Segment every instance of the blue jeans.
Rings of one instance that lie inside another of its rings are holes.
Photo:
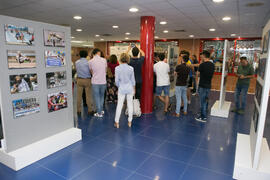
[[[235,95],[235,99],[236,109],[243,109],[244,111],[246,104],[246,97],[248,90],[249,86],[247,85],[238,85],[237,83]],[[240,108],[240,97],[242,93],[242,100],[241,98],[242,103]]]
[[[210,90],[211,89],[199,87],[199,93],[200,101],[200,105],[201,117],[203,118],[207,118],[208,104],[208,97]]]
[[[100,114],[103,109],[104,99],[104,95],[106,88],[106,84],[92,84],[92,88],[94,99],[96,104],[97,112],[98,113]]]
[[[178,114],[180,113],[181,101],[183,98],[184,104],[184,112],[187,112],[187,87],[185,86],[177,86],[175,87],[176,103],[176,113]]]

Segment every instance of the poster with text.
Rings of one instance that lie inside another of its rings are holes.
[[[21,26],[21,27],[9,24],[5,24],[7,25],[4,25],[5,34],[6,42],[7,44],[24,45],[33,45],[34,43],[34,32],[33,28],[25,26]]]
[[[63,32],[59,32],[47,30],[44,30],[44,42],[45,46],[61,47],[65,47],[65,33]]]
[[[266,58],[262,58],[258,60],[260,61],[259,62],[258,73],[257,73],[263,80],[265,75],[266,62]]]
[[[22,74],[18,75],[10,75],[10,88],[11,94],[26,92],[32,91],[36,91],[38,90],[37,75],[38,74]]]
[[[262,89],[263,89],[259,82],[257,81],[256,85],[255,96],[257,100],[259,107],[261,103],[262,93]]]
[[[58,67],[65,66],[66,64],[65,56],[65,52],[63,51],[47,51],[46,49],[45,54],[45,59],[46,67]]]
[[[65,86],[67,84],[66,71],[63,71],[59,72],[52,72],[46,73],[47,84],[47,88],[49,89],[57,87]]]
[[[12,101],[13,109],[13,114],[14,118],[25,116],[31,114],[40,112],[40,106],[39,102],[37,98],[26,98],[24,99],[20,99],[14,100]]]
[[[35,51],[29,50],[9,50],[7,51],[8,61],[8,68],[11,69],[31,68],[35,68],[36,66],[36,60]]]
[[[60,92],[48,94],[48,112],[52,112],[57,111],[62,109],[67,108],[67,93],[66,91],[62,91]]]

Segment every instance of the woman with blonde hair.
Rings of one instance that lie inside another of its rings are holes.
[[[122,110],[123,104],[126,97],[127,97],[128,115],[128,125],[130,128],[132,124],[133,112],[133,97],[135,93],[135,80],[134,71],[133,67],[132,67],[128,65],[130,58],[128,54],[124,53],[121,53],[119,61],[120,61],[120,65],[115,68],[115,82],[118,88],[118,101],[116,111],[114,127],[119,128],[119,121]]]

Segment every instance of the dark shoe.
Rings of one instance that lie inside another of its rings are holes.
[[[203,118],[200,116],[198,117],[196,117],[195,120],[201,122],[205,123],[207,120],[207,118]]]
[[[239,110],[236,108],[234,109],[232,109],[231,112],[238,113]]]
[[[89,116],[93,116],[95,112],[93,111],[89,112],[88,113]]]
[[[176,117],[180,117],[180,114],[178,114],[174,112],[172,115],[172,116]]]
[[[80,116],[81,116],[81,112],[77,112],[77,115]]]
[[[243,115],[244,114],[244,110],[241,109],[237,111],[238,114]]]

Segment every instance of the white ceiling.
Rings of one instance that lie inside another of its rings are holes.
[[[100,38],[107,40],[124,40],[126,36],[124,32],[131,32],[129,38],[134,40],[139,39],[140,16],[156,16],[156,35],[162,38],[172,39],[189,38],[188,35],[193,34],[196,38],[229,37],[233,33],[243,37],[260,37],[263,26],[270,17],[270,0],[226,0],[222,3],[214,3],[210,0],[0,0],[0,14],[61,25],[67,25],[71,26],[72,34],[75,38],[74,40],[92,41],[100,41]],[[247,7],[246,4],[251,2],[261,2],[265,5],[257,7]],[[135,13],[129,13],[129,7],[135,7],[139,8],[139,12]],[[232,20],[228,22],[221,21],[223,16],[231,16]],[[95,37],[95,34],[112,34],[111,37]],[[73,15],[80,15],[83,19],[78,21],[73,19]],[[162,20],[166,20],[168,24],[163,26],[158,23]],[[217,32],[209,32],[208,28],[215,28]],[[112,25],[118,25],[120,29],[112,29]],[[81,28],[84,32],[76,32],[75,28]],[[173,32],[182,28],[187,32]],[[168,34],[163,33],[164,29],[169,30]]]

